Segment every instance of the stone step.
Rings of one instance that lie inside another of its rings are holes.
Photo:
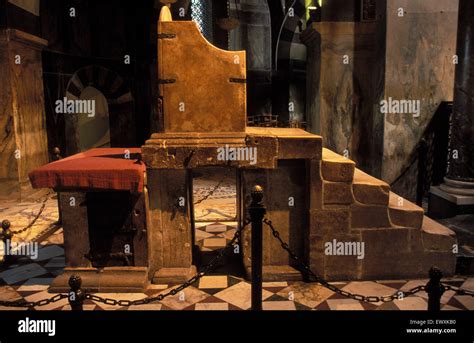
[[[423,222],[424,212],[422,208],[416,205],[394,193],[390,191],[389,202],[389,216],[391,221],[394,225],[413,228],[421,228]]]
[[[322,174],[323,180],[337,182],[351,182],[353,179],[355,167],[355,162],[340,155],[328,149],[323,148],[322,159]]]
[[[355,200],[359,202],[364,204],[375,205],[383,205],[387,206],[389,203],[389,199],[390,187],[387,183],[372,176],[356,168],[355,169],[353,183],[353,192]]]
[[[453,246],[456,242],[456,236],[454,231],[443,225],[437,222],[426,216],[424,216],[423,219],[422,228],[421,226],[422,234],[423,246],[426,251],[432,251],[453,252]]]
[[[379,228],[388,228],[392,227],[388,212],[388,209],[386,205],[370,205],[358,203],[353,203],[350,208],[351,212],[351,217],[350,226],[352,229]]]
[[[71,288],[69,284],[69,280],[72,275],[79,275],[82,280],[82,284],[81,288],[86,292],[117,293],[142,293],[147,289],[148,285],[147,267],[125,267],[106,267],[101,269],[89,267],[68,267],[64,268],[64,272],[53,280],[48,291],[54,293],[60,293],[69,292]]]
[[[352,192],[352,184],[349,182],[335,182],[323,180],[323,200],[325,205],[338,205],[336,204],[345,205],[349,205],[354,203],[354,198]]]

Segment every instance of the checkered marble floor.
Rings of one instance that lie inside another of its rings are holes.
[[[231,240],[235,234],[238,224],[237,222],[218,222],[212,223],[200,222],[195,223],[195,242],[199,247],[201,251],[212,251],[221,249],[225,247]]]
[[[342,297],[315,283],[293,282],[264,282],[262,295],[264,310],[427,310],[427,295],[423,292],[395,302],[370,304]],[[247,310],[251,307],[250,295],[251,287],[250,283],[240,278],[224,275],[205,276],[181,293],[166,298],[162,302],[126,308],[96,303],[86,300],[84,310]],[[54,277],[62,273],[65,263],[62,244],[54,244],[50,241],[41,247],[38,259],[33,261],[26,258],[0,272],[0,300],[22,300],[33,301],[51,297],[48,288]],[[333,283],[341,289],[366,295],[383,295],[392,294],[399,290],[406,290],[421,284],[426,284],[427,280],[395,280],[389,281],[338,282]],[[442,310],[474,310],[474,298],[467,296],[456,296],[451,290],[442,295]],[[97,295],[118,299],[140,299],[164,292],[177,285],[151,285],[149,289],[143,293],[106,293]],[[444,280],[450,285],[474,290],[474,278],[457,277]],[[70,310],[66,299],[46,306],[35,308],[37,310]],[[0,310],[13,310],[14,308],[0,307]],[[51,241],[59,241],[58,237],[52,237]]]
[[[53,193],[49,193],[40,198],[35,201],[31,200],[22,202],[13,202],[4,200],[0,200],[0,222],[7,218],[11,223],[10,230],[15,231],[20,230],[28,225],[38,213],[40,214],[35,223],[27,230],[20,234],[16,234],[12,237],[14,242],[31,241],[36,241],[47,232],[52,232],[60,228],[56,224],[58,217],[57,195]],[[43,205],[45,201],[44,208],[40,213],[40,211]]]
[[[235,175],[227,171],[211,168],[199,169],[199,175],[195,176],[193,183],[193,195],[195,203],[194,214],[197,221],[202,221],[235,220],[236,216],[236,180]],[[218,185],[220,186],[216,189],[213,189]],[[211,195],[208,194],[212,191]]]

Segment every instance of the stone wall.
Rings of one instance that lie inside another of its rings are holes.
[[[291,249],[300,256],[304,256],[306,247],[308,221],[307,217],[310,198],[307,190],[310,188],[310,182],[306,178],[306,171],[307,165],[305,160],[278,160],[278,169],[256,170],[242,170],[243,197],[245,206],[244,216],[248,216],[248,206],[251,201],[251,191],[254,185],[261,185],[264,190],[268,190],[265,194],[266,217],[271,219],[273,224],[279,231],[283,240],[289,244]],[[284,266],[293,265],[294,261],[289,257],[288,253],[281,249],[280,244],[272,235],[270,230],[265,227],[263,231],[263,266]],[[244,245],[243,249],[244,264],[250,271],[251,265],[251,230],[246,230],[243,236]]]
[[[14,152],[16,148],[12,107],[12,90],[9,82],[3,82],[0,91],[0,139],[1,143],[0,148],[0,152],[1,156],[0,161],[0,179],[8,180],[17,178],[18,172],[18,167],[15,159]],[[9,80],[10,75],[9,52],[7,46],[7,42],[2,40],[0,44],[0,73],[5,80]]]
[[[3,195],[14,192],[18,197],[21,188],[29,189],[28,173],[36,167],[46,164],[49,160],[48,155],[44,109],[44,99],[42,71],[41,48],[46,45],[46,41],[32,35],[20,31],[8,29],[0,32],[0,56],[1,74],[3,78],[0,90],[0,129],[1,151],[0,172],[1,188]]]
[[[386,114],[384,122],[384,140],[382,178],[389,183],[394,181],[410,162],[415,146],[419,141],[425,128],[438,107],[441,101],[452,101],[454,82],[454,70],[453,57],[455,53],[456,39],[458,1],[444,0],[435,1],[413,0],[387,0],[387,31],[385,69],[385,99],[420,100],[420,114],[418,118],[410,114]],[[403,16],[399,16],[398,12],[401,7],[404,11]],[[406,179],[404,184],[411,184]],[[381,113],[376,115],[385,116]]]

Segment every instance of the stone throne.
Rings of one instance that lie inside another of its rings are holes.
[[[118,292],[143,291],[151,283],[182,283],[197,272],[193,259],[194,234],[193,225],[192,172],[194,168],[219,167],[236,170],[238,189],[238,221],[241,226],[246,216],[252,188],[256,183],[264,187],[267,216],[294,252],[308,262],[311,269],[329,280],[344,279],[392,279],[424,276],[431,265],[438,265],[446,276],[454,272],[456,258],[452,248],[456,241],[453,232],[424,216],[422,209],[391,192],[388,185],[355,168],[354,162],[322,147],[322,138],[300,129],[246,127],[246,77],[245,52],[224,51],[214,47],[203,38],[194,22],[172,21],[168,7],[163,7],[158,25],[158,71],[159,95],[162,103],[161,132],[154,133],[141,149],[123,148],[94,149],[48,164],[29,173],[34,188],[52,188],[60,193],[60,208],[63,225],[66,268],[52,283],[50,291],[67,291],[69,276],[76,273],[82,277],[84,289],[91,291]],[[268,230],[263,231],[263,277],[267,280],[283,280],[300,279],[302,275]],[[334,241],[343,242],[361,242],[365,244],[364,258],[326,254],[325,244]],[[257,149],[257,160],[219,160],[219,148]],[[243,233],[240,248],[243,263],[249,276],[252,257],[250,253],[251,231],[247,227]],[[136,157],[124,157],[126,151]],[[121,250],[126,246],[132,249],[128,252]],[[70,203],[74,198],[77,206]]]
[[[239,222],[245,219],[252,186],[258,184],[263,185],[268,217],[294,251],[308,262],[312,269],[328,279],[356,279],[408,277],[425,275],[430,266],[436,264],[448,275],[454,273],[455,257],[451,250],[456,241],[453,232],[424,216],[422,209],[391,192],[387,184],[370,176],[355,168],[355,163],[322,147],[322,137],[297,129],[246,127],[246,79],[245,51],[222,51],[206,41],[193,21],[173,21],[167,6],[162,8],[158,25],[158,71],[159,95],[162,101],[162,132],[154,133],[141,149],[147,168],[149,279],[156,283],[184,281],[196,272],[192,257],[193,233],[191,171],[195,168],[218,166],[237,169],[239,191]],[[267,280],[285,280],[302,278],[288,257],[268,230],[264,230],[263,277]],[[365,259],[358,259],[354,256],[327,256],[323,246],[334,239],[345,242],[365,242]],[[247,161],[222,161],[217,158],[217,150],[224,147],[257,148],[257,160],[254,165]],[[251,262],[250,247],[251,233],[248,228],[243,234],[242,251],[244,265],[249,273]],[[178,206],[179,198],[187,200],[185,206]]]
[[[162,100],[162,132],[154,133],[142,148],[143,159],[147,166],[149,209],[148,223],[150,246],[149,254],[151,278],[156,282],[183,281],[196,272],[192,262],[193,228],[191,206],[177,207],[178,199],[184,196],[191,204],[191,169],[218,166],[237,169],[238,181],[241,185],[238,213],[241,221],[246,212],[244,199],[249,197],[251,187],[257,182],[270,191],[266,199],[272,219],[286,228],[283,233],[285,239],[289,239],[288,227],[291,220],[293,233],[302,237],[292,239],[302,253],[308,203],[316,206],[321,193],[313,192],[311,197],[306,197],[305,180],[312,180],[315,189],[322,184],[316,172],[306,177],[306,170],[316,170],[321,159],[321,137],[296,129],[270,129],[246,127],[246,59],[244,51],[224,51],[213,46],[201,35],[196,24],[190,21],[173,21],[167,7],[163,7],[158,25],[159,95]],[[265,264],[287,274],[297,274],[296,270],[290,267],[288,257],[266,235]],[[217,160],[217,149],[225,147],[257,148],[257,160],[255,164],[248,160],[232,161]],[[298,208],[292,213],[285,211],[277,194],[292,184],[291,192],[299,201]],[[249,249],[244,249],[244,265],[250,266]],[[248,245],[249,233],[244,236]]]

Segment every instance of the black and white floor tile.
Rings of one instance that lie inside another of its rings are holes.
[[[195,240],[200,250],[204,252],[209,251],[213,251],[221,249],[225,247],[232,239],[237,229],[237,222],[217,222],[213,223],[201,222],[197,222],[195,225]]]
[[[264,310],[427,310],[427,293],[421,292],[414,296],[388,303],[367,303],[345,298],[315,283],[293,282],[279,281],[281,282],[264,282],[262,294]],[[168,297],[161,302],[127,308],[102,304],[87,300],[83,310],[248,310],[251,305],[250,295],[251,287],[250,283],[240,278],[226,275],[212,275],[204,277],[177,295]],[[61,273],[65,264],[62,245],[48,244],[40,249],[39,259],[34,261],[24,259],[6,269],[0,271],[0,300],[22,300],[33,301],[51,297],[55,295],[48,292],[49,286],[54,278]],[[394,281],[370,281],[338,282],[334,283],[338,288],[365,295],[381,295],[392,294],[399,290],[405,290],[421,284],[426,284],[426,280],[396,280]],[[447,291],[442,298],[442,310],[474,310],[474,297],[456,295],[451,291]],[[151,285],[149,289],[143,293],[104,293],[99,295],[117,299],[140,299],[167,291],[177,285]],[[468,289],[474,289],[474,278],[458,277],[445,280],[448,284]],[[70,310],[66,299],[46,306],[35,308],[35,310]],[[228,231],[216,226],[210,228],[214,234],[222,234]],[[0,310],[27,310],[20,308],[0,307]]]

